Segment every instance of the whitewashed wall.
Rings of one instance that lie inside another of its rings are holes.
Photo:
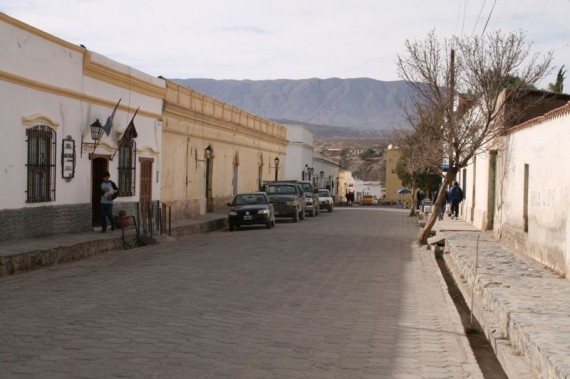
[[[286,151],[286,156],[284,179],[298,180],[302,180],[302,172],[306,164],[311,168],[313,165],[313,135],[302,126],[301,125],[283,124],[287,130],[287,138],[289,141]]]
[[[550,112],[544,116],[530,121],[520,126],[506,137],[504,155],[502,165],[503,174],[499,182],[501,186],[501,197],[498,209],[500,222],[495,226],[496,234],[503,240],[510,243],[546,265],[569,276],[570,272],[569,245],[570,225],[567,218],[570,213],[570,170],[567,157],[570,146],[570,103],[564,107]],[[528,165],[528,231],[524,231],[525,165]]]

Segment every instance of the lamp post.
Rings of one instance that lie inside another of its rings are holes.
[[[206,164],[205,170],[206,168],[205,177],[206,177],[205,194],[207,201],[207,208],[209,212],[214,204],[210,205],[210,200],[212,197],[211,174],[211,166],[212,152],[213,150],[210,144],[204,151],[205,162]]]
[[[279,164],[280,162],[279,157],[275,157],[274,161],[275,167],[275,181],[279,180],[278,179]]]

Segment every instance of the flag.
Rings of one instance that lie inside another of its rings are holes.
[[[134,138],[135,138],[139,137],[134,124],[134,119],[140,107],[135,111],[135,112],[123,135],[120,142],[128,142]]]
[[[113,125],[113,121],[115,113],[121,101],[121,99],[119,99],[112,113],[107,119],[105,125],[103,126],[103,130],[104,130],[106,135],[109,136],[111,129]]]

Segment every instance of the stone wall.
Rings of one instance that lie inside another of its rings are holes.
[[[92,230],[91,221],[91,203],[55,206],[46,206],[4,210],[0,210],[0,240],[22,239],[46,236],[55,234],[81,232]]]

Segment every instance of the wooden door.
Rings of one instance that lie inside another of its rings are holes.
[[[147,234],[149,226],[148,220],[149,214],[149,207],[151,206],[152,196],[152,175],[153,159],[145,158],[140,158],[140,199],[139,197],[141,213],[141,218],[143,233]]]

